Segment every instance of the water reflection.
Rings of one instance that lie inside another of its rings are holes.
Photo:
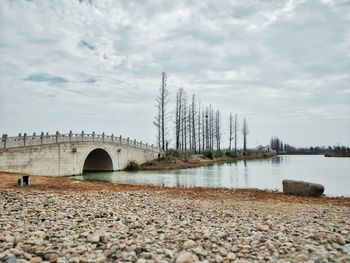
[[[350,158],[326,158],[322,156],[278,156],[268,159],[245,161],[240,161],[229,163],[208,165],[208,166],[191,169],[168,171],[154,171],[124,172],[89,173],[82,176],[75,177],[76,179],[105,181],[112,182],[132,184],[144,184],[161,185],[173,187],[210,187],[241,188],[282,189],[282,179],[292,179],[308,181],[320,183],[325,185],[325,194],[350,196],[349,188],[350,182],[350,178],[347,174],[350,167]]]

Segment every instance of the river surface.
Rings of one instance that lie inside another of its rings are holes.
[[[147,171],[127,172],[123,171],[111,172],[90,173],[79,176],[74,176],[75,179],[112,182],[116,183],[131,184],[138,184],[159,185],[171,187],[198,187],[221,188],[252,188],[278,190],[282,192],[282,179],[293,179],[319,183],[325,185],[325,194],[332,196],[350,196],[350,158],[327,158],[321,155],[282,155],[266,159],[233,162],[229,163],[217,164],[196,168],[167,171]]]

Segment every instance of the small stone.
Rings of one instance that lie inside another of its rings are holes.
[[[35,257],[31,258],[30,262],[33,263],[39,263],[43,262],[42,258],[40,257]]]
[[[186,250],[187,249],[194,247],[196,244],[196,242],[192,240],[188,240],[184,242],[183,246]]]
[[[334,241],[341,245],[345,245],[346,243],[344,238],[339,234],[335,234],[333,237],[333,241]]]
[[[189,252],[182,252],[177,258],[175,262],[176,263],[192,263],[197,261],[198,259],[199,258],[195,255]]]
[[[223,259],[220,255],[216,255],[215,258],[215,262],[219,263],[223,261]]]
[[[193,251],[195,254],[203,256],[207,256],[208,254],[208,252],[207,251],[202,248],[204,247],[199,246],[195,248],[194,247]]]
[[[233,245],[231,248],[231,251],[234,252],[238,252],[239,250],[239,249],[237,245]]]
[[[234,261],[236,259],[236,255],[235,254],[231,252],[232,253],[227,254],[227,260],[232,261]]]
[[[15,238],[12,236],[6,236],[5,241],[8,243],[14,243]]]
[[[265,231],[269,230],[269,226],[267,225],[260,225],[260,223],[257,227],[258,230],[261,231]]]
[[[100,240],[100,235],[98,234],[93,234],[89,236],[88,235],[87,241],[91,243],[98,243]]]

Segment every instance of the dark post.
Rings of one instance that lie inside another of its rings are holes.
[[[119,140],[120,144],[122,141],[122,135],[120,135]]]
[[[129,145],[129,136],[127,139],[127,145]]]
[[[41,142],[41,146],[43,144],[44,132],[41,132],[40,138]]]
[[[82,138],[82,143],[84,140],[84,132],[83,130],[81,134]]]
[[[71,143],[72,139],[72,131],[70,129],[69,136],[69,140]]]
[[[56,132],[56,136],[55,134],[56,139],[56,143],[58,143],[59,132],[57,130]]]
[[[113,144],[113,140],[114,136],[112,132],[111,136],[111,140]]]
[[[95,132],[93,130],[92,134],[93,140],[94,142],[95,136]]]
[[[104,143],[105,140],[105,133],[103,132],[102,135],[102,139]]]

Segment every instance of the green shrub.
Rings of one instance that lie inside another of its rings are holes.
[[[214,159],[214,155],[212,151],[207,151],[203,153],[204,156],[210,159]]]
[[[181,154],[181,152],[177,149],[170,149],[166,151],[165,156],[167,157],[171,157],[180,158]]]
[[[232,151],[226,151],[225,154],[226,156],[233,157],[237,157],[238,155],[238,154]]]
[[[171,149],[167,150],[163,159],[163,161],[167,162],[171,162],[177,159],[181,159],[186,162],[189,161],[193,153],[190,151],[182,151],[178,149]]]
[[[224,152],[222,151],[218,151],[214,152],[214,157],[216,158],[223,157],[224,156]]]
[[[125,170],[130,171],[136,171],[140,169],[138,168],[140,168],[138,163],[136,162],[138,161],[133,160],[129,160],[125,169]]]

